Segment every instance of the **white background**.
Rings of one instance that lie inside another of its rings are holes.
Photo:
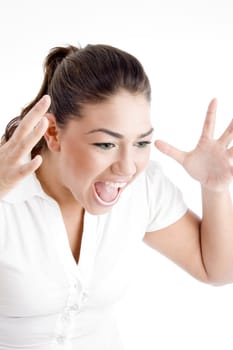
[[[188,150],[194,146],[199,136],[207,106],[211,98],[217,97],[219,101],[216,135],[222,132],[233,116],[233,4],[231,0],[142,0],[61,1],[1,0],[0,9],[0,89],[1,103],[0,126],[1,132],[7,121],[19,113],[22,107],[33,99],[39,88],[42,78],[42,63],[49,49],[57,45],[70,44],[104,43],[120,47],[137,56],[143,64],[151,80],[153,92],[152,112],[156,138],[162,138],[179,147]],[[233,350],[232,320],[233,304],[233,285],[214,287],[202,284],[191,277],[165,258],[142,244],[138,251],[138,261],[128,293],[117,309],[119,324],[127,350],[168,350],[173,349],[186,350],[203,349]],[[165,171],[182,190],[186,201],[193,210],[201,214],[199,186],[184,173],[180,166],[157,151],[153,151],[152,157],[161,160]]]

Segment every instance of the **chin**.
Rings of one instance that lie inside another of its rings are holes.
[[[88,206],[84,208],[89,214],[94,215],[103,215],[111,211],[112,210],[112,206],[107,207],[103,208],[96,206]]]
[[[102,215],[107,213],[111,211],[114,206],[118,201],[120,197],[121,192],[120,190],[117,196],[114,200],[110,202],[106,202],[102,200],[94,193],[94,196],[93,194],[89,200],[89,197],[86,201],[82,201],[82,205],[85,210],[86,211],[92,215]]]
[[[99,203],[94,199],[88,203],[86,201],[85,205],[83,202],[83,206],[85,210],[86,211],[92,215],[102,215],[107,213],[111,211],[114,206],[115,203],[116,205],[116,201],[114,204],[102,205]]]

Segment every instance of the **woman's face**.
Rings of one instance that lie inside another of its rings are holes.
[[[62,185],[72,193],[76,200],[89,212],[93,214],[102,214],[110,210],[113,205],[117,202],[122,192],[146,166],[149,159],[150,149],[150,144],[153,130],[151,125],[150,116],[150,104],[143,95],[134,95],[125,91],[122,91],[104,102],[93,105],[86,105],[82,112],[83,117],[75,120],[70,120],[65,129],[59,129],[59,144],[58,163],[59,175]]]

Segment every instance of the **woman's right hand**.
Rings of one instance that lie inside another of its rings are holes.
[[[28,175],[32,173],[41,165],[42,161],[41,155],[38,155],[33,159],[25,163],[26,156],[29,156],[32,149],[42,137],[45,133],[48,127],[48,120],[45,115],[50,105],[50,97],[46,94],[27,114],[22,120],[9,140],[0,147],[0,198],[1,198],[12,189],[15,187],[18,182]]]

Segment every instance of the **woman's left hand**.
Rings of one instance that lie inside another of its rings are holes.
[[[233,147],[229,146],[233,138],[233,119],[221,136],[217,139],[213,139],[215,124],[217,104],[217,100],[213,99],[209,104],[200,139],[196,147],[192,151],[188,152],[182,151],[163,141],[157,140],[155,143],[156,147],[162,152],[179,162],[190,175],[195,179],[200,182],[202,186],[212,191],[218,192],[226,190],[229,186],[233,178]]]

